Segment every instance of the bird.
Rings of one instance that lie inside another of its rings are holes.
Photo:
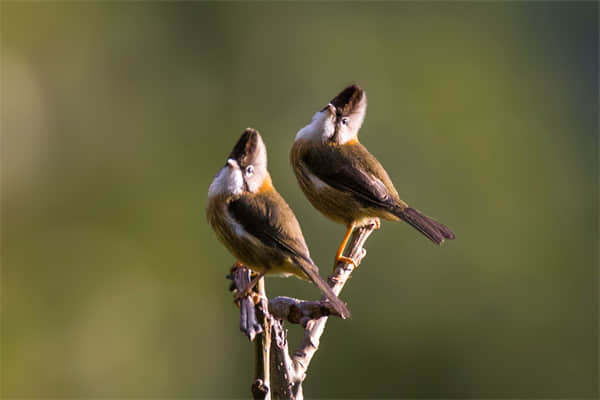
[[[388,174],[377,159],[359,142],[358,135],[366,114],[367,104],[366,94],[362,88],[355,83],[344,89],[322,109],[314,114],[312,121],[298,131],[290,152],[290,161],[300,187],[313,206],[331,220],[345,225],[347,229],[344,238],[336,254],[334,267],[340,262],[351,264],[356,268],[354,259],[342,256],[345,247],[354,229],[374,222],[377,229],[380,225],[380,219],[395,221],[404,220],[434,243],[439,245],[446,239],[454,239],[455,235],[449,228],[408,205],[399,196]]]
[[[347,307],[335,294],[330,287],[321,277],[317,266],[311,258],[299,222],[289,206],[273,185],[272,180],[267,168],[267,150],[259,132],[248,127],[242,134],[229,155],[224,166],[219,170],[209,187],[206,210],[207,220],[219,239],[237,260],[237,262],[245,265],[257,274],[249,285],[241,294],[248,293],[262,276],[294,276],[300,279],[311,281],[321,290],[339,316],[343,318],[351,317]]]

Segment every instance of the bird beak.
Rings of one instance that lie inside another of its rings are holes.
[[[238,168],[238,164],[236,160],[229,158],[227,161],[227,165],[232,168]]]
[[[336,115],[336,108],[333,104],[329,103],[327,107],[329,111],[330,114],[332,115]]]

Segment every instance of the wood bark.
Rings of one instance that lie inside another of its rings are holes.
[[[320,339],[325,329],[328,316],[335,315],[335,311],[323,296],[320,301],[307,301],[286,297],[277,297],[268,301],[264,289],[264,277],[259,288],[260,300],[256,305],[256,320],[260,328],[252,320],[252,312],[244,308],[253,304],[249,297],[240,300],[240,329],[252,340],[260,333],[261,340],[255,340],[255,379],[252,385],[253,399],[284,399],[299,400],[303,399],[303,383],[306,378],[309,365],[320,346]],[[370,224],[355,229],[343,255],[353,259],[358,266],[366,255],[366,251],[363,246],[370,235],[379,225],[377,220]],[[340,262],[328,278],[328,282],[335,294],[339,295],[354,270],[354,265]],[[301,325],[304,329],[304,334],[299,344],[291,354],[283,321]],[[240,288],[246,280],[244,273],[232,272],[233,288]]]

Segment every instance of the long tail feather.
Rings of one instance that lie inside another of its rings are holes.
[[[298,264],[310,279],[311,281],[315,283],[327,298],[339,315],[344,319],[348,318],[352,315],[346,305],[340,300],[327,283],[321,277],[318,272],[318,267],[310,260],[306,260],[302,258],[298,258],[297,261]]]
[[[403,209],[397,208],[394,213],[400,218],[409,224],[435,243],[439,245],[446,239],[452,240],[456,237],[449,228],[442,224],[423,214],[417,210],[409,207]]]

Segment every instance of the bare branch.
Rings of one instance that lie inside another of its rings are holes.
[[[287,338],[287,333],[284,328],[281,320],[274,320],[272,325],[271,360],[271,375],[272,399],[293,399],[293,390],[291,377],[294,375],[293,365],[293,361],[289,354]]]
[[[271,338],[271,324],[272,319],[268,313],[268,306],[263,276],[258,282],[257,286],[260,297],[260,301],[257,305],[258,316],[262,322],[264,328],[260,340],[255,341],[255,378],[251,388],[254,400],[271,400],[270,387],[270,360]]]
[[[303,337],[300,344],[290,359],[287,342],[281,321],[274,321],[272,328],[272,334],[274,339],[272,347],[272,366],[273,398],[282,398],[298,400],[303,399],[302,384],[306,376],[306,372],[311,361],[319,346],[320,338],[324,331],[327,320],[327,313],[332,314],[324,296],[320,302],[309,302],[288,298],[280,298],[272,299],[269,304],[270,312],[280,318],[295,323],[301,323],[305,328]],[[379,226],[378,221],[374,221],[372,224],[355,229],[345,252],[346,256],[352,258],[358,266],[367,253],[363,246],[370,235]],[[350,277],[354,268],[351,264],[339,263],[327,280],[335,294],[339,294]]]
[[[262,400],[279,399],[288,399],[299,400],[303,399],[302,385],[309,365],[319,346],[320,338],[324,331],[328,316],[337,314],[325,297],[318,301],[307,301],[286,297],[278,297],[268,301],[264,291],[264,278],[259,281],[260,302],[255,307],[251,295],[240,299],[240,328],[252,341],[257,334],[264,332],[260,340],[255,341],[255,379],[252,386],[253,398]],[[372,224],[356,228],[353,233],[344,255],[353,259],[358,267],[366,253],[364,244],[373,231],[380,225],[374,220]],[[354,268],[351,264],[339,263],[333,272],[328,278],[328,282],[335,294],[339,294],[350,277]],[[297,349],[290,357],[286,331],[283,326],[283,320],[304,326],[304,335]],[[231,277],[233,281],[232,288],[246,288],[250,280],[250,271],[239,264],[237,269],[232,271]],[[235,272],[240,269],[244,272]]]
[[[321,335],[322,335],[327,321],[327,317],[323,317],[315,321],[310,322],[304,332],[304,335],[299,347],[295,351],[293,357],[296,375],[296,379],[304,380],[306,371],[314,355],[318,349]],[[379,225],[375,222],[372,224],[355,229],[345,252],[346,256],[352,258],[358,266],[366,255],[366,250],[362,247],[375,228]],[[350,264],[344,264],[340,263],[331,275],[329,276],[328,281],[336,295],[340,293],[347,281],[350,277],[354,267]]]
[[[254,301],[249,295],[239,300],[240,314],[240,330],[248,337],[250,341],[254,341],[255,336],[263,331],[263,329],[257,318]],[[248,287],[251,281],[251,271],[245,267],[235,263],[231,270],[231,274],[227,277],[232,280],[230,290],[234,292],[238,292]]]
[[[264,278],[260,278],[256,286],[250,294],[239,299],[237,303],[240,308],[240,329],[250,340],[255,342],[255,373],[253,382],[251,388],[253,399],[258,400],[267,400],[271,399],[269,391],[270,369],[269,365],[270,341],[271,343],[270,334],[271,318],[268,312],[268,304],[265,291]],[[226,277],[232,280],[230,290],[236,293],[246,289],[251,284],[251,271],[240,263],[236,263],[231,269],[231,273]],[[260,340],[254,340],[259,333],[263,333]],[[254,304],[256,299],[258,299],[258,303]]]
[[[309,321],[320,318],[324,316],[338,315],[329,301],[308,301],[282,296],[271,299],[269,302],[269,312],[275,319],[287,321],[294,324],[301,324],[304,328]]]

